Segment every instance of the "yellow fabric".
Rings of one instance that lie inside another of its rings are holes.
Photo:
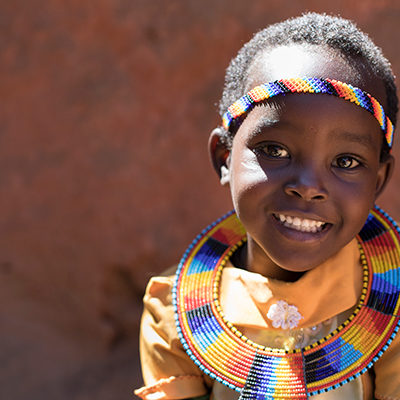
[[[141,388],[134,392],[135,394],[142,398],[150,400],[169,399],[174,399],[185,398],[187,397],[186,393],[190,393],[190,397],[200,396],[205,393],[203,380],[201,376],[186,375],[176,377],[174,376],[169,378],[161,379],[153,385]]]
[[[265,332],[268,336],[266,340],[270,340],[281,331],[272,327],[267,315],[270,306],[280,300],[296,306],[303,317],[299,323],[298,329],[307,329],[328,320],[336,325],[341,323],[349,314],[357,303],[361,292],[362,273],[359,261],[359,251],[355,239],[336,255],[319,266],[303,275],[298,281],[290,283],[269,279],[257,274],[228,265],[223,271],[220,290],[220,301],[225,316],[247,336],[256,341],[260,339]],[[171,291],[175,276],[151,278],[144,297],[144,309],[141,326],[140,341],[141,364],[145,386],[134,393],[146,400],[182,399],[212,393],[212,398],[216,400],[238,398],[238,393],[218,384],[202,373],[186,354],[179,340],[175,325]],[[376,387],[375,396],[381,400],[400,400],[400,338],[396,339],[375,366],[376,377],[375,382]],[[336,390],[313,397],[317,400],[346,399],[352,400],[371,399],[368,374]],[[327,325],[329,329],[334,329],[331,325]]]
[[[381,400],[396,400],[400,399],[400,333],[398,333],[394,340],[381,358],[375,363],[374,370],[376,375],[375,384],[375,398]]]
[[[361,293],[362,283],[362,271],[359,265],[359,252],[357,242],[354,240],[337,254],[316,268],[305,274],[296,282],[285,282],[266,278],[261,275],[232,267],[224,269],[221,285],[220,301],[225,315],[233,325],[250,326],[261,329],[272,328],[266,315],[271,305],[282,299],[288,303],[296,306],[303,317],[299,324],[299,328],[307,326],[313,326],[345,311],[356,305]]]

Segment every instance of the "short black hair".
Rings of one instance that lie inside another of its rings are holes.
[[[240,49],[236,57],[232,59],[226,71],[224,88],[219,107],[221,117],[232,103],[245,94],[245,88],[248,77],[249,68],[259,53],[282,45],[299,44],[308,44],[326,46],[338,51],[347,57],[361,57],[374,76],[382,80],[386,91],[386,99],[387,105],[385,112],[395,126],[397,120],[398,100],[394,75],[389,62],[379,47],[375,45],[368,35],[362,32],[352,21],[336,16],[314,13],[306,13],[299,17],[293,18],[271,25],[255,34],[253,38]],[[383,140],[382,157],[390,151]],[[226,132],[226,137],[222,139],[229,143],[233,135]]]

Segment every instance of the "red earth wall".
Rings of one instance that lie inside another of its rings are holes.
[[[140,384],[137,347],[137,337],[143,291],[149,277],[176,262],[189,242],[204,226],[231,207],[228,193],[221,188],[208,160],[206,147],[209,132],[220,122],[215,108],[222,90],[224,71],[230,59],[253,33],[269,24],[308,10],[339,14],[354,20],[380,45],[399,74],[400,5],[397,0],[330,1],[322,0],[259,0],[248,2],[229,0],[96,0],[47,0],[3,0],[0,4],[0,91],[2,100],[0,119],[0,398],[17,400],[128,399],[132,397],[132,389]],[[379,203],[400,220],[399,171]],[[399,154],[399,143],[393,153]]]

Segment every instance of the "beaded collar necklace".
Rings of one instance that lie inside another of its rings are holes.
[[[271,82],[265,83],[254,88],[231,105],[223,116],[222,120],[224,128],[228,131],[233,124],[240,124],[245,115],[253,109],[256,104],[278,95],[284,95],[294,93],[303,93],[326,94],[335,96],[351,102],[361,107],[371,113],[378,122],[388,145],[391,149],[393,140],[394,127],[391,121],[386,115],[382,106],[372,95],[358,88],[346,83],[336,80],[311,77],[312,78],[298,78],[282,79]]]
[[[186,352],[201,371],[217,381],[241,393],[240,399],[253,399],[257,398],[301,399],[334,389],[354,379],[371,368],[389,346],[399,329],[400,283],[400,230],[390,216],[375,205],[358,237],[363,275],[362,293],[354,312],[345,322],[323,339],[301,349],[287,350],[271,348],[257,344],[246,337],[225,318],[219,302],[219,284],[223,269],[230,256],[246,239],[246,233],[234,212],[230,212],[203,230],[194,240],[185,253],[179,265],[173,290],[173,299],[178,334]]]

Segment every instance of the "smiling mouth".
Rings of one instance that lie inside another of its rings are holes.
[[[276,220],[277,220],[284,226],[288,228],[302,232],[313,233],[317,233],[322,231],[330,224],[323,221],[316,220],[310,219],[305,219],[297,217],[281,214],[273,214]]]

